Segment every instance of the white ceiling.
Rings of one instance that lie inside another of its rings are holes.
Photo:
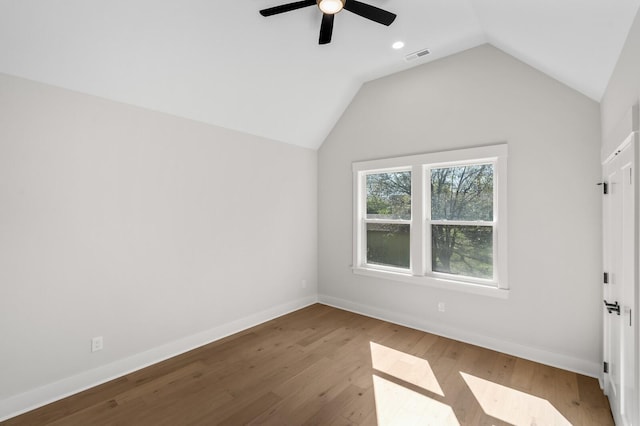
[[[344,11],[336,15],[332,43],[321,47],[317,44],[321,12],[314,6],[266,18],[257,11],[292,0],[0,0],[0,72],[5,73],[310,148],[319,147],[360,87],[366,81],[459,52],[487,42],[596,100],[601,98],[638,8],[640,0],[363,0],[399,15],[389,28]],[[416,61],[404,62],[404,55],[427,47],[433,53]],[[406,47],[396,52],[390,46],[395,40],[404,40]]]

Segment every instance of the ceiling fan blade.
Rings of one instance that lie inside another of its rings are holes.
[[[302,0],[304,1],[299,1],[291,3],[281,5],[261,10],[260,9],[260,14],[265,17],[287,12],[317,4],[316,0]]]
[[[327,44],[331,42],[332,34],[334,19],[335,14],[323,14],[323,16],[320,31],[319,40],[319,44]]]
[[[389,26],[395,19],[397,15],[387,11],[368,4],[366,4],[356,0],[347,0],[344,6],[344,9],[361,16],[384,25]]]

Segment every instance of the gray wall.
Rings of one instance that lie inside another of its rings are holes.
[[[598,188],[600,132],[599,104],[488,45],[484,45],[450,57],[368,83],[360,91],[319,151],[319,299],[325,302],[595,376],[599,375],[601,359],[601,206]],[[352,252],[352,162],[490,144],[507,141],[509,147],[508,182],[509,298],[505,300],[354,275],[350,268]],[[446,302],[447,311],[441,314],[436,308],[439,301]]]
[[[638,12],[627,37],[626,41],[601,102],[601,112],[603,141],[602,154],[605,159],[628,135],[633,127],[633,121],[639,119],[630,115],[632,106],[639,102],[640,96],[640,12]]]
[[[0,417],[135,368],[316,301],[317,253],[317,152],[121,104],[0,74]],[[90,338],[103,335],[105,347],[102,352],[90,353]]]

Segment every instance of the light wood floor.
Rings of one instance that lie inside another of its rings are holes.
[[[264,424],[287,425],[311,424],[348,425],[354,424],[443,425],[613,425],[608,403],[595,379],[322,305],[316,304],[216,342],[9,420],[6,425],[161,425]]]

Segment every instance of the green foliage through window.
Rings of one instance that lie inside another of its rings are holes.
[[[379,223],[369,223],[367,226],[367,263],[404,268],[409,268],[410,264],[410,225]]]
[[[432,225],[432,271],[486,279],[493,279],[493,228],[488,226]]]
[[[366,207],[367,211],[367,218],[372,219],[378,218],[383,219],[411,219],[411,171],[404,171],[402,172],[394,172],[370,174],[366,176],[367,203]]]
[[[474,220],[493,221],[493,165],[489,164],[440,168],[431,169],[431,220]]]

